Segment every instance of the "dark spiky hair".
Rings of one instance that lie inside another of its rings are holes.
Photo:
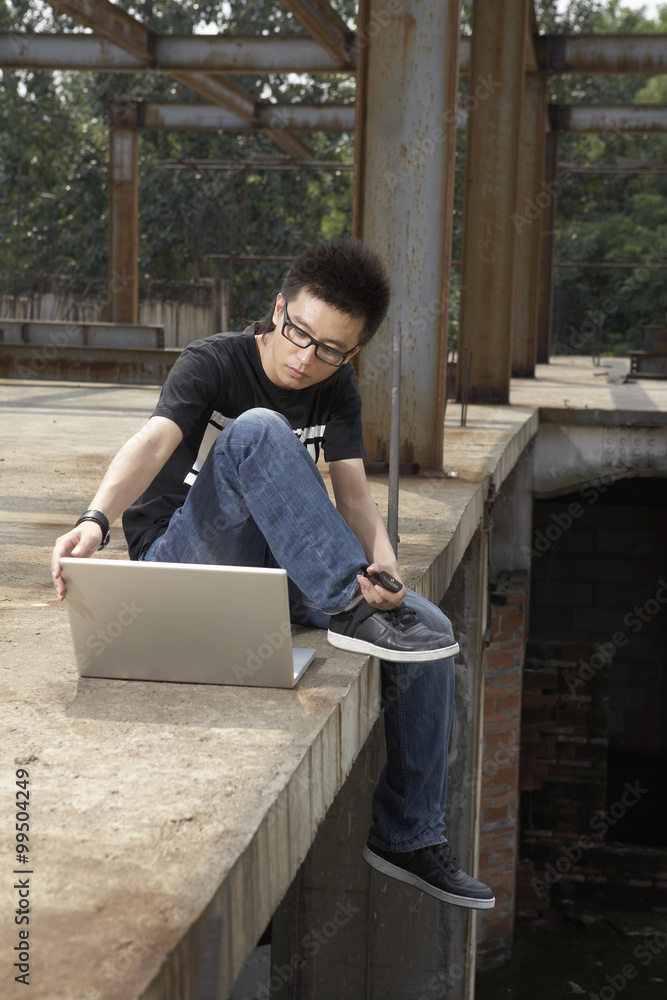
[[[363,319],[364,323],[359,342],[363,345],[369,342],[381,325],[387,314],[390,298],[390,283],[385,265],[378,253],[360,239],[352,236],[334,242],[314,245],[306,250],[293,261],[282,284],[281,293],[288,304],[303,290],[348,316]],[[259,322],[258,333],[266,333],[273,329],[273,310]]]

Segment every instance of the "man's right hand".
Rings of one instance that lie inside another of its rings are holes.
[[[61,601],[65,598],[66,589],[61,570],[60,561],[61,557],[66,556],[85,558],[92,556],[99,548],[103,539],[101,526],[93,521],[85,521],[57,539],[52,553],[51,570],[53,580],[56,591]]]

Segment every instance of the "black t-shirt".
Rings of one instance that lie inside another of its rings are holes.
[[[326,462],[365,456],[362,438],[360,394],[353,366],[346,364],[332,371],[332,375],[318,384],[300,389],[284,389],[271,383],[263,370],[255,340],[256,328],[253,324],[241,333],[221,333],[193,342],[186,347],[170,372],[153,414],[172,419],[183,431],[183,440],[139,500],[125,512],[122,520],[131,559],[138,559],[166,529],[173,514],[182,504],[217,436],[227,423],[247,410],[256,407],[268,408],[284,415],[316,463],[322,445]]]

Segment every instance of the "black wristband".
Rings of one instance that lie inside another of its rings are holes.
[[[100,549],[107,545],[110,539],[110,530],[108,518],[102,512],[95,510],[88,510],[81,515],[77,521],[75,527],[85,521],[92,521],[98,524],[102,530],[102,541],[99,547]]]

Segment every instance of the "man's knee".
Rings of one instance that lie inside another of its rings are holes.
[[[262,407],[255,407],[245,411],[236,418],[234,423],[239,426],[251,426],[261,430],[274,428],[282,430],[286,426],[291,432],[291,427],[287,418],[283,415],[275,411]]]
[[[245,411],[233,420],[218,436],[214,446],[219,449],[225,449],[231,437],[244,443],[254,443],[280,437],[283,442],[295,436],[287,418],[281,414],[264,407],[255,407]]]

